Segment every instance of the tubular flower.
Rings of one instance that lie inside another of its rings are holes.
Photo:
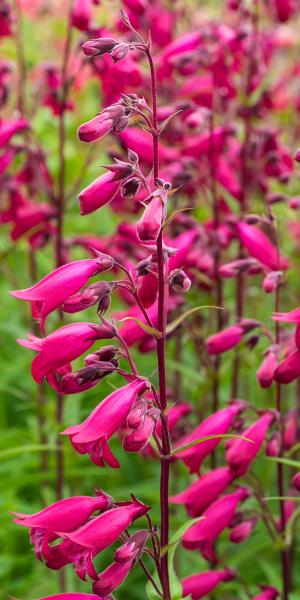
[[[264,587],[262,592],[254,597],[253,598],[252,600],[276,600],[277,597],[278,599],[279,594],[278,590],[276,588],[272,587]]]
[[[206,508],[222,494],[230,484],[234,476],[228,467],[219,467],[207,473],[194,482],[184,491],[176,495],[169,498],[169,502],[176,504],[183,504],[185,507],[189,516],[194,517],[200,516]]]
[[[5,121],[4,120],[0,122],[0,147],[5,146],[11,139],[14,135],[29,128],[29,124],[28,121],[22,118],[17,119],[12,119]]]
[[[235,513],[237,507],[239,503],[244,501],[249,495],[248,489],[240,488],[234,492],[224,496],[215,501],[206,511],[203,516],[206,518],[196,523],[184,533],[182,540],[184,547],[190,550],[199,550],[205,559],[213,563],[217,563],[217,558],[214,549],[214,544],[216,539],[225,528],[228,527]]]
[[[266,437],[267,431],[273,422],[275,417],[274,412],[267,412],[243,432],[243,437],[246,437],[254,443],[241,439],[234,439],[230,444],[229,448],[226,453],[226,459],[230,468],[236,477],[245,474],[258,453]]]
[[[108,444],[109,439],[124,426],[127,417],[134,403],[138,398],[144,392],[149,388],[149,384],[147,380],[141,378],[137,378],[125,386],[115,391],[99,404],[83,423],[69,427],[63,433],[63,435],[69,435],[72,444],[76,451],[82,454],[88,453],[92,461],[99,466],[104,467],[105,463],[114,468],[118,468],[120,464],[110,450]]]
[[[75,0],[72,8],[71,17],[71,22],[73,27],[75,27],[81,31],[85,31],[88,29],[92,16],[92,0]]]
[[[113,200],[116,196],[124,180],[126,180],[132,173],[132,165],[119,161],[114,164],[107,167],[109,171],[99,177],[80,193],[78,197],[78,200],[80,208],[80,214],[83,215],[89,214],[97,210]]]
[[[105,596],[118,588],[127,576],[135,562],[139,559],[143,551],[143,549],[148,537],[148,532],[142,530],[129,537],[123,545],[116,550],[115,555],[115,560],[107,569],[97,576],[97,580],[93,584],[93,591],[99,595]]]
[[[130,109],[125,109],[125,108],[121,101],[114,104],[108,107],[102,111],[92,119],[80,126],[78,130],[78,136],[81,141],[86,142],[91,142],[100,139],[110,132],[115,133],[120,133],[128,126],[129,122],[127,114],[130,114]]]
[[[210,336],[206,341],[206,348],[209,355],[217,355],[225,352],[233,348],[237,345],[242,341],[244,335],[260,324],[254,320],[241,319],[241,321],[234,325],[224,329],[217,333]]]
[[[272,345],[265,353],[264,358],[260,367],[256,375],[257,379],[259,383],[262,388],[268,388],[272,385],[274,378],[275,371],[277,367],[278,363],[278,355],[279,349],[276,345]]]
[[[199,600],[203,598],[212,593],[219,584],[223,582],[229,581],[235,577],[235,573],[229,569],[220,570],[210,571],[204,572],[190,576],[182,580],[183,590],[183,597],[189,596],[193,600]]]
[[[246,403],[242,401],[235,401],[226,408],[220,410],[206,418],[194,431],[186,436],[177,443],[178,448],[201,438],[209,435],[226,434],[236,416],[246,408]],[[198,473],[202,463],[206,456],[213,452],[216,447],[220,442],[221,438],[216,438],[199,443],[190,448],[181,451],[176,454],[176,458],[182,460],[187,466],[191,473]]]
[[[243,222],[236,224],[238,236],[242,244],[247,250],[251,256],[273,271],[280,269],[287,269],[289,265],[288,260],[282,256],[277,257],[277,249],[263,232],[255,227],[246,223]]]
[[[73,532],[62,535],[67,539],[62,543],[66,545],[62,551],[68,555],[68,560],[74,564],[78,575],[84,578],[87,571],[92,578],[97,582],[97,577],[92,564],[92,560],[95,556],[114,543],[125,530],[137,519],[143,516],[149,511],[150,507],[145,505],[133,497],[131,502],[123,502],[101,514]]]
[[[32,363],[32,375],[36,382],[40,384],[45,376],[52,386],[57,390],[56,373],[60,368],[64,367],[87,351],[97,340],[104,339],[111,339],[114,335],[113,331],[103,325],[85,322],[80,322],[67,325],[55,331],[44,338],[39,338],[30,334],[28,340],[18,339],[18,343],[22,346],[38,351],[38,355],[34,359]]]
[[[288,355],[286,358],[279,363],[275,371],[274,377],[275,381],[276,381],[282,384],[287,384],[293,381],[300,376],[300,351],[298,348],[297,350]]]
[[[166,213],[166,207],[167,195],[166,191],[162,189],[158,189],[148,198],[149,202],[147,205],[143,215],[137,224],[137,230],[139,241],[146,243],[152,243],[157,240],[161,227],[165,219]]]
[[[64,593],[60,594],[56,594],[51,596],[40,598],[39,600],[107,600],[103,598],[102,599],[98,597],[100,596],[94,594],[78,593]]]
[[[16,298],[31,302],[32,317],[40,322],[41,328],[44,331],[47,316],[64,304],[68,297],[76,293],[86,284],[90,277],[94,276],[112,267],[114,262],[112,258],[106,255],[98,253],[97,257],[93,259],[78,260],[64,265],[56,269],[36,284],[28,289],[12,291],[10,294]]]

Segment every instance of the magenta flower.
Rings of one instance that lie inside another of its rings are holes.
[[[87,31],[92,17],[92,0],[75,0],[72,8],[71,17],[71,21],[72,25],[81,31]]]
[[[250,537],[256,525],[257,521],[257,517],[255,516],[250,519],[242,521],[234,526],[231,530],[229,538],[231,542],[238,544],[243,542]]]
[[[15,517],[14,520],[17,524],[27,527],[34,528],[40,528],[51,531],[69,532],[76,529],[86,522],[93,512],[101,510],[106,510],[112,507],[113,499],[101,490],[98,490],[95,497],[89,496],[76,496],[60,500],[38,512],[31,515],[20,513],[13,513]]]
[[[230,484],[234,476],[228,467],[219,467],[205,474],[190,485],[187,489],[180,493],[169,498],[169,502],[176,504],[183,504],[185,507],[189,516],[194,517],[200,516],[206,508],[222,494]]]
[[[157,189],[146,201],[148,203],[144,212],[137,224],[137,233],[140,241],[146,243],[152,243],[157,240],[160,230],[166,216],[166,206],[167,196],[166,191],[162,189]]]
[[[127,430],[124,436],[123,441],[123,447],[126,451],[131,452],[138,452],[144,449],[147,445],[155,429],[158,420],[160,415],[160,411],[155,408],[151,408],[145,415],[143,420],[139,427],[134,428]]]
[[[104,512],[73,532],[62,535],[67,539],[61,544],[66,544],[62,550],[68,557],[69,562],[74,562],[77,573],[81,578],[85,578],[86,570],[92,578],[97,582],[97,575],[94,570],[92,560],[95,556],[114,543],[125,530],[137,519],[143,516],[149,511],[150,507],[143,504],[133,497],[132,502],[124,502],[111,509]]]
[[[125,108],[121,103],[117,103],[108,107],[95,117],[87,122],[81,125],[78,130],[78,136],[81,141],[90,142],[100,139],[110,132],[118,133],[124,130],[127,126],[129,121],[127,116],[125,116]]]
[[[288,21],[293,14],[295,10],[296,6],[296,3],[292,0],[273,0],[272,2],[278,21],[283,22],[284,22]]]
[[[232,580],[235,576],[234,572],[228,569],[218,570],[204,572],[187,577],[182,580],[183,590],[183,597],[189,596],[193,600],[199,600],[206,597],[207,595],[211,594],[220,583]]]
[[[204,513],[204,518],[190,527],[184,534],[182,540],[184,547],[190,550],[199,550],[205,559],[213,563],[217,563],[217,558],[214,549],[214,544],[216,539],[225,528],[228,527],[234,515],[238,505],[246,499],[249,495],[248,489],[243,488],[239,488],[234,492],[224,496],[215,501]]]
[[[115,561],[100,574],[97,576],[97,580],[93,584],[93,591],[99,595],[106,596],[118,588],[125,579],[129,573],[133,565],[140,557],[148,537],[148,531],[142,530],[129,537],[123,545],[119,547],[115,553]]]
[[[226,459],[230,468],[236,477],[245,474],[258,453],[266,437],[267,432],[273,422],[275,417],[274,412],[269,411],[264,414],[254,423],[243,432],[243,437],[246,437],[254,443],[241,439],[236,439],[232,440],[226,453]]]
[[[263,591],[259,594],[252,598],[254,599],[251,600],[276,600],[277,597],[278,599],[279,594],[278,590],[276,588],[270,587],[263,587]]]
[[[219,332],[210,336],[206,341],[206,348],[207,352],[211,355],[217,355],[225,352],[233,348],[237,345],[242,341],[244,335],[259,325],[258,321],[247,319],[242,319],[236,324],[226,328]]]
[[[87,215],[97,210],[113,200],[117,193],[120,187],[120,181],[115,179],[115,176],[113,172],[107,172],[99,177],[94,181],[79,194],[78,199],[81,215]]]
[[[103,339],[111,339],[114,335],[113,331],[104,326],[86,322],[79,322],[64,326],[44,338],[39,338],[30,334],[29,333],[28,340],[18,339],[18,343],[22,346],[38,351],[38,355],[34,359],[32,363],[32,375],[36,382],[40,384],[45,376],[52,386],[57,389],[56,373],[60,368],[64,367],[87,351],[93,345],[96,340]]]
[[[282,256],[277,257],[277,249],[263,232],[257,228],[244,222],[241,222],[236,225],[239,239],[251,256],[273,271],[280,269],[287,269],[289,265],[288,260]]]
[[[240,414],[246,407],[246,403],[242,401],[235,401],[226,408],[220,410],[206,418],[194,431],[183,438],[177,443],[177,447],[181,447],[201,438],[210,435],[224,434],[227,433],[236,416]],[[213,452],[222,439],[216,438],[199,443],[190,448],[177,453],[176,458],[182,460],[187,466],[191,473],[198,473],[202,463],[206,456]]]
[[[278,364],[278,354],[279,348],[275,345],[273,345],[265,352],[263,361],[256,375],[257,379],[259,383],[262,388],[269,388],[272,384],[274,379],[274,375]]]
[[[16,298],[28,301],[31,303],[32,316],[39,321],[42,331],[44,331],[47,317],[50,313],[62,306],[69,296],[71,296],[80,290],[86,284],[90,277],[94,276],[112,267],[114,262],[111,257],[98,253],[97,257],[93,259],[78,260],[64,265],[53,271],[33,286],[27,289],[12,291],[10,294]]]
[[[12,119],[4,121],[4,120],[0,122],[0,147],[5,146],[11,139],[14,135],[22,131],[26,130],[29,126],[28,121],[22,118],[17,119]]]
[[[124,426],[127,417],[134,403],[149,387],[148,381],[140,378],[136,378],[132,382],[121,388],[115,391],[99,404],[83,423],[69,427],[61,434],[70,436],[70,440],[75,450],[82,454],[88,453],[92,461],[99,466],[104,467],[105,463],[114,468],[119,468],[119,463],[109,448],[108,442],[112,435],[118,431]]]
[[[79,593],[64,593],[60,594],[56,594],[51,596],[41,598],[38,600],[107,600],[103,598],[102,599],[97,595],[93,594]]]

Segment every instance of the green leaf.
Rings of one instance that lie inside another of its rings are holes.
[[[300,469],[300,461],[298,461],[291,459],[283,457],[265,457],[266,460],[275,462]]]
[[[3,450],[0,451],[0,460],[5,460],[10,457],[15,456],[29,452],[38,452],[50,450],[56,450],[65,451],[65,448],[56,444],[33,444],[31,445],[14,447]]]
[[[176,573],[174,564],[176,551],[184,533],[194,524],[200,520],[201,520],[205,517],[199,517],[201,518],[192,519],[188,521],[182,526],[177,530],[170,540],[169,545],[170,549],[168,553],[168,564],[169,568],[170,582],[171,600],[182,600],[182,586],[181,582]],[[162,552],[165,550],[162,548]]]
[[[199,311],[208,308],[210,309],[225,310],[221,307],[220,307],[212,305],[205,305],[201,306],[195,307],[186,311],[166,326],[166,334],[169,334],[173,332],[186,318]]]
[[[182,451],[186,450],[200,443],[214,439],[224,439],[222,438],[228,439],[226,438],[233,439],[239,439],[250,442],[251,443],[255,443],[254,441],[250,439],[240,435],[232,434],[217,434],[213,435],[208,435],[193,441],[180,447],[176,448],[173,449],[167,457],[171,457]]]
[[[162,227],[162,229],[165,229],[173,220],[177,215],[178,214],[183,213],[181,212],[189,211],[193,210],[193,207],[186,207],[177,210],[170,214],[165,221]]]
[[[125,317],[121,319],[119,319],[120,322],[129,321],[133,321],[137,323],[144,331],[158,339],[161,337],[161,332],[155,328],[150,326],[143,322],[139,319],[134,317]]]

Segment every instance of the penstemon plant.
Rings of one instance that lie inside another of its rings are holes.
[[[298,13],[292,3],[279,0],[269,3],[230,0],[226,5],[228,22],[200,20],[194,30],[175,37],[173,23],[189,17],[177,2],[174,10],[158,0],[125,0],[113,34],[92,24],[92,0],[69,0],[61,65],[45,64],[43,70],[43,103],[57,120],[57,178],[53,182],[43,145],[35,138],[28,111],[26,68],[22,34],[22,11],[29,7],[21,0],[16,0],[14,9],[0,0],[0,36],[14,36],[17,55],[17,114],[0,123],[0,176],[9,204],[1,213],[1,223],[12,223],[11,240],[26,239],[32,287],[11,291],[12,297],[30,303],[33,331],[18,344],[36,352],[30,372],[38,388],[38,408],[44,408],[46,383],[56,396],[56,501],[32,514],[14,512],[15,523],[28,529],[36,558],[60,575],[60,593],[40,600],[111,600],[122,595],[122,585],[133,569],[140,569],[145,582],[143,597],[153,600],[216,598],[247,600],[295,600],[296,521],[298,517],[299,461],[288,456],[299,449],[300,311],[281,312],[290,263],[281,251],[282,232],[280,203],[296,211],[300,205],[299,197],[285,194],[282,187],[294,179],[294,162],[270,120],[284,90],[269,88],[267,75],[273,55],[289,42],[262,30],[270,17],[284,24]],[[94,494],[64,497],[68,475],[63,459],[63,442],[65,438],[72,450],[100,469],[122,469],[123,451],[160,464],[158,508],[130,489],[126,498],[115,498],[112,489],[94,489]],[[78,127],[78,139],[89,146],[82,176],[67,186],[67,116],[73,109],[72,92],[79,72],[86,70],[102,82],[103,108]],[[66,238],[65,228],[67,205],[77,191],[80,216],[92,215],[110,205],[113,211],[131,214],[131,223],[121,223],[113,234],[99,237],[95,231]],[[71,419],[63,410],[66,397],[100,388],[104,379],[114,388],[83,421],[62,426]],[[185,343],[191,345],[196,363],[205,374],[200,403],[194,406],[184,401],[181,364]],[[262,341],[267,343],[256,377],[260,388],[275,390],[256,403],[243,380],[254,351]],[[105,171],[82,190],[85,172],[96,154],[93,142],[113,136]],[[262,564],[254,583],[241,568],[234,545],[248,542],[253,537],[252,558],[261,556]],[[272,295],[274,328],[262,322],[250,296],[262,275],[262,293]],[[43,411],[39,416],[39,436],[44,486],[48,490],[48,432]],[[37,282],[38,257],[50,239],[53,245],[54,270]],[[69,565],[86,585],[85,593],[68,591],[64,575]],[[274,469],[271,485],[254,462],[265,443],[269,465]],[[282,566],[274,581],[263,560],[265,550]],[[70,251],[80,246],[90,257],[70,261]],[[285,385],[298,380],[296,404],[291,392],[285,396]],[[117,313],[112,304],[113,296],[126,303],[127,309]],[[151,351],[155,357],[154,371],[140,358]],[[43,193],[45,202],[30,201],[22,195],[23,186],[34,198]],[[72,47],[75,28],[82,36],[74,57]],[[5,106],[7,87],[4,68],[0,99]],[[100,573],[98,566],[101,552],[111,561]],[[296,323],[296,334],[286,331],[281,323]],[[171,353],[177,377],[168,375]],[[87,320],[72,320],[81,312],[89,310]],[[228,288],[234,295],[234,309],[230,312]],[[53,313],[57,315],[57,328],[50,331]],[[229,530],[229,546],[223,545],[224,531]],[[177,557],[193,556],[186,566]],[[121,458],[114,453],[119,441],[122,446]],[[17,158],[25,156],[25,167],[20,169]],[[279,193],[272,187],[274,180],[281,185]],[[14,141],[17,135],[23,136],[19,147]],[[199,304],[199,293],[209,300]],[[225,456],[219,451],[225,441]]]

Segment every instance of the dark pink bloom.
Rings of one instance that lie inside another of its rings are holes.
[[[126,146],[137,153],[141,160],[147,164],[152,164],[152,141],[149,133],[137,127],[130,127],[121,133],[120,138]],[[164,162],[170,162],[178,159],[178,150],[175,148],[167,147],[161,141],[159,144],[159,152],[160,160]]]
[[[111,38],[95,38],[97,39],[92,39],[86,42],[82,45],[82,49],[85,55],[90,56],[99,56],[108,53],[110,53],[113,49],[118,43],[117,41]]]
[[[206,341],[206,349],[209,355],[217,355],[225,352],[233,348],[241,342],[243,337],[244,332],[242,327],[237,324],[224,329],[217,333],[210,336]]]
[[[283,312],[273,313],[272,318],[272,319],[276,321],[285,322],[300,323],[300,307],[289,312]]]
[[[239,544],[245,541],[252,533],[254,529],[257,522],[257,517],[252,517],[251,519],[245,520],[237,524],[231,529],[230,536],[230,541],[234,543]]]
[[[273,4],[274,8],[278,21],[283,22],[284,22],[288,21],[293,14],[295,10],[296,5],[294,1],[295,0],[273,0]]]
[[[206,341],[206,347],[208,354],[213,355],[217,355],[227,351],[233,348],[240,343],[244,335],[256,327],[259,326],[259,322],[254,320],[248,319],[241,319],[238,323],[226,328],[219,332],[209,337]]]
[[[32,365],[32,375],[36,382],[40,384],[45,376],[51,384],[56,390],[55,372],[64,367],[87,351],[94,343],[97,339],[109,339],[114,337],[114,332],[104,326],[86,322],[80,322],[67,325],[55,331],[44,338],[39,338],[30,334],[28,340],[18,339],[18,343],[22,346],[38,351],[38,355],[34,359]]]
[[[127,576],[131,569],[135,561],[137,561],[141,555],[148,536],[148,532],[142,530],[129,537],[123,545],[119,547],[115,553],[115,561],[100,574],[98,574],[97,579],[93,584],[93,591],[99,595],[106,596],[118,588]]]
[[[169,502],[176,504],[183,504],[185,507],[189,516],[194,517],[201,515],[203,511],[223,493],[230,484],[234,476],[228,467],[219,467],[205,474],[193,483],[184,491],[176,495],[169,498]]]
[[[244,222],[236,224],[239,239],[251,256],[273,271],[280,269],[287,269],[289,265],[288,260],[282,256],[277,257],[277,249],[263,232],[257,228]]]
[[[215,501],[204,513],[204,519],[197,522],[184,533],[182,540],[184,547],[190,550],[199,550],[203,556],[207,560],[213,563],[217,563],[217,558],[214,549],[214,544],[216,539],[225,528],[228,527],[240,502],[243,502],[249,495],[248,489],[243,488],[239,488],[234,492],[224,496]]]
[[[242,401],[235,401],[226,408],[220,410],[206,418],[194,431],[183,438],[176,444],[177,448],[209,435],[223,434],[227,433],[236,416],[246,408],[246,403]],[[214,451],[222,439],[216,438],[199,443],[188,449],[180,451],[175,457],[182,460],[187,466],[191,473],[198,473],[202,463],[207,455]]]
[[[247,258],[245,259],[238,259],[224,264],[220,266],[219,271],[219,275],[224,278],[233,278],[238,276],[243,273],[247,272],[251,267],[257,264],[254,259]]]
[[[112,258],[106,255],[99,254],[96,258],[75,261],[62,266],[56,269],[30,288],[22,290],[11,291],[11,295],[17,298],[31,302],[31,309],[33,318],[40,322],[42,331],[44,331],[47,316],[52,312],[57,309],[71,296],[80,290],[86,284],[90,277],[94,276],[112,267],[114,262]]]
[[[113,502],[112,498],[100,490],[95,497],[87,496],[76,496],[60,500],[38,512],[31,515],[20,513],[13,513],[15,517],[14,520],[17,524],[27,527],[44,529],[53,532],[57,531],[64,532],[69,532],[73,531],[79,527],[89,519],[93,512],[106,510],[112,507]]]
[[[0,147],[5,146],[15,134],[25,130],[29,127],[28,121],[22,118],[17,119],[12,119],[5,121],[4,120],[0,122]]]
[[[287,384],[293,381],[300,376],[300,350],[297,350],[287,356],[284,360],[280,362],[275,371],[274,378],[278,383]]]
[[[51,596],[41,598],[38,600],[101,600],[98,595],[82,593],[64,593],[60,594],[56,594]],[[103,597],[102,600],[106,600]]]
[[[146,514],[150,507],[143,504],[135,498],[130,502],[124,502],[113,508],[104,512],[73,532],[67,534],[63,536],[71,542],[69,550],[70,557],[71,559],[73,554],[73,560],[79,555],[85,555],[90,560],[105,549],[115,542],[123,532],[130,526],[132,522]],[[93,579],[97,579],[96,575]]]
[[[278,590],[272,587],[264,587],[262,592],[254,597],[253,598],[252,600],[275,600],[277,597],[278,599],[279,594]]]
[[[115,179],[114,173],[109,171],[99,177],[83,190],[79,193],[78,199],[81,215],[87,215],[97,210],[113,200],[117,193],[120,187],[120,181]]]
[[[88,29],[92,16],[92,0],[75,0],[72,9],[71,17],[71,21],[72,25],[81,31],[85,31]]]
[[[138,237],[142,242],[151,243],[155,242],[157,239],[162,225],[166,216],[166,209],[167,195],[166,191],[162,189],[159,189],[154,192],[151,195],[146,201],[148,203],[142,217],[137,224],[137,231]]]
[[[83,423],[69,427],[63,432],[63,435],[69,435],[72,446],[81,454],[89,453],[92,461],[99,466],[104,467],[105,463],[114,468],[119,467],[119,463],[109,448],[108,442],[112,435],[118,431],[124,426],[127,417],[135,401],[146,391],[149,386],[147,380],[138,378],[125,386],[116,390],[98,405]]]
[[[267,388],[271,386],[273,382],[274,378],[275,371],[277,367],[278,363],[278,347],[274,345],[269,348],[265,353],[264,358],[260,367],[256,375],[257,379],[259,383],[262,388]]]
[[[267,293],[273,293],[278,287],[281,282],[282,278],[282,271],[272,271],[266,275],[264,279],[262,284],[263,290]]]
[[[267,412],[243,432],[243,437],[247,437],[250,441],[239,439],[234,439],[230,444],[229,448],[226,453],[226,459],[230,468],[233,472],[235,476],[241,476],[246,472],[258,453],[266,437],[267,431],[275,419],[274,412]]]
[[[189,596],[193,600],[199,600],[203,598],[212,593],[219,584],[223,582],[229,581],[235,577],[234,572],[228,569],[218,570],[204,572],[190,576],[182,580],[183,590],[183,597]]]
[[[98,303],[98,307],[97,310],[98,314],[104,314],[110,305],[110,298],[111,286],[106,282],[102,281],[87,287],[86,289],[71,296],[69,296],[60,309],[64,312],[72,314],[86,309]]]

